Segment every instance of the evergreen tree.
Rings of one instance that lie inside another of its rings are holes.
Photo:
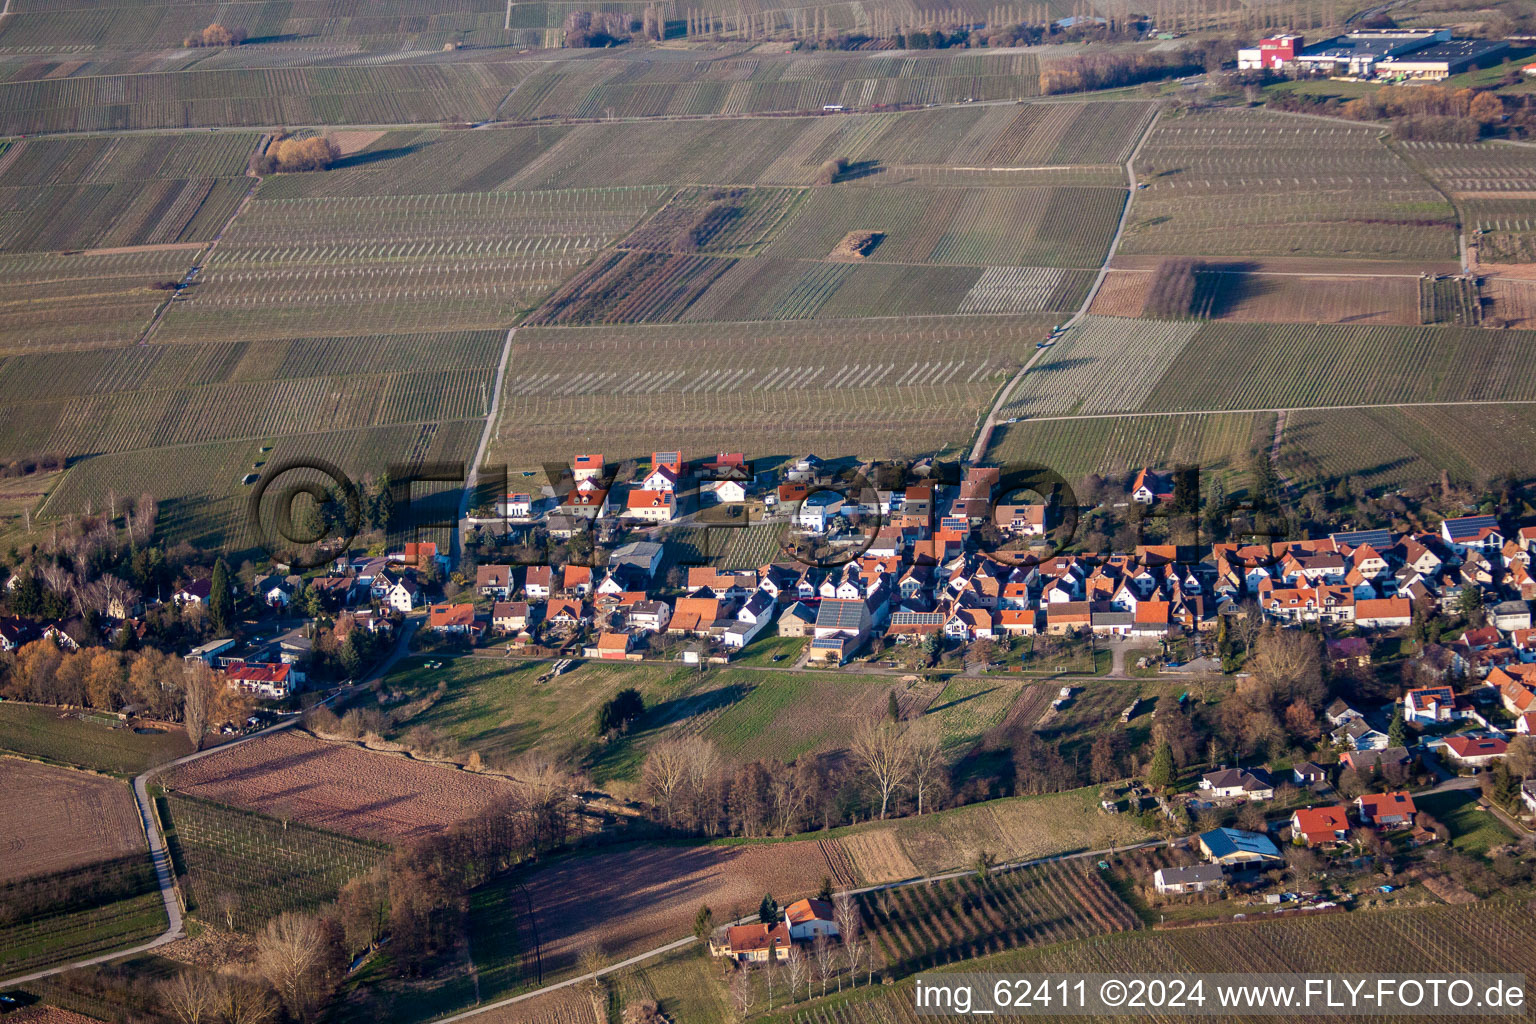
[[[1395,707],[1394,712],[1389,724],[1388,735],[1390,745],[1394,747],[1407,747],[1407,734],[1402,706],[1400,704]]]
[[[208,608],[209,617],[216,633],[223,635],[229,632],[232,619],[232,604],[230,575],[226,562],[221,558],[215,564],[212,576]]]
[[[1176,778],[1176,772],[1172,748],[1170,744],[1166,741],[1159,744],[1149,767],[1147,777],[1149,785],[1156,789],[1162,790],[1166,789],[1173,784]]]
[[[693,931],[696,938],[703,942],[708,938],[713,929],[713,917],[711,908],[706,904],[700,906],[695,918]]]
[[[899,702],[897,695],[894,689],[888,692],[888,712],[890,719],[894,722],[899,721],[900,717]]]
[[[759,921],[764,924],[771,925],[775,924],[779,918],[779,908],[775,899],[769,894],[764,894],[759,907]]]

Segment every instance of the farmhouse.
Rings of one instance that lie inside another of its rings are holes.
[[[767,963],[771,950],[775,961],[788,959],[790,948],[794,945],[788,924],[782,920],[770,925],[759,923],[729,927],[725,943],[714,948],[717,955],[727,957],[741,963]]]
[[[1293,835],[1301,837],[1308,846],[1330,845],[1345,839],[1350,827],[1347,810],[1343,804],[1324,807],[1299,809],[1294,812],[1290,820],[1290,825]]]
[[[838,936],[840,931],[835,921],[832,903],[818,899],[802,899],[787,906],[784,910],[784,918],[789,927],[791,938],[797,942],[812,942],[817,936],[824,935],[830,938]]]

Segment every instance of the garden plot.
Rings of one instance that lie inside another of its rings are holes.
[[[1087,317],[1018,383],[1002,413],[1005,417],[1100,413],[1138,408],[1200,327],[1197,322],[1156,322]]]

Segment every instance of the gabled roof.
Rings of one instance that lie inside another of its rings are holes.
[[[473,626],[475,619],[475,608],[473,604],[447,604],[433,605],[429,610],[429,624],[431,628],[442,628],[452,626]]]
[[[814,921],[834,921],[832,903],[818,899],[802,899],[787,906],[784,911],[785,919],[791,926]]]
[[[819,606],[815,624],[817,628],[856,630],[867,620],[867,607],[862,599],[824,599]]]
[[[1498,529],[1498,523],[1496,517],[1488,515],[1476,515],[1446,519],[1442,524],[1447,537],[1458,543],[1465,541],[1479,539]]]

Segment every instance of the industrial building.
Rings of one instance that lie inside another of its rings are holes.
[[[1239,70],[1322,73],[1334,77],[1439,80],[1475,67],[1488,66],[1510,49],[1507,40],[1452,39],[1450,28],[1391,28],[1387,29],[1361,29],[1307,46],[1301,36],[1286,34],[1260,40],[1259,46],[1238,51]]]

